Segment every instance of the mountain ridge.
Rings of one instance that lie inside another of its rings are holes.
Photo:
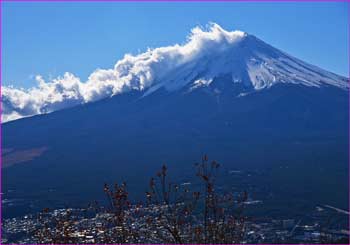
[[[190,85],[187,92],[204,86],[208,87],[215,78],[223,76],[232,76],[227,82],[243,84],[241,96],[270,87],[279,83],[288,83],[314,87],[333,86],[349,91],[348,79],[304,62],[285,53],[275,48],[252,35],[239,31],[227,31],[213,22],[206,31],[198,27],[194,28],[185,44],[152,49],[135,56],[127,54],[124,58],[118,61],[113,69],[104,70],[98,69],[90,75],[88,81],[82,82],[72,74],[68,73],[49,82],[38,76],[38,86],[27,90],[6,87],[2,88],[3,95],[2,99],[3,117],[4,122],[24,117],[47,113],[107,98],[135,90],[144,91],[143,97],[151,94],[160,88],[164,88],[169,91],[180,90],[184,87]]]

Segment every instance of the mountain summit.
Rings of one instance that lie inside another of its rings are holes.
[[[207,30],[197,27],[192,30],[185,44],[151,49],[137,55],[126,54],[112,69],[98,69],[91,74],[86,82],[81,82],[79,78],[70,73],[66,73],[62,76],[47,82],[41,76],[37,76],[38,86],[26,90],[10,87],[2,87],[2,95],[3,121],[9,121],[20,118],[39,114],[43,114],[78,105],[96,101],[116,95],[136,90],[142,92],[142,97],[148,96],[161,88],[169,92],[178,91],[190,92],[198,88],[209,87],[215,79],[225,77],[225,82],[235,84],[234,95],[241,96],[268,88],[278,84],[292,84],[318,88],[330,86],[346,90],[350,89],[347,79],[304,62],[289,55],[269,45],[252,35],[239,31],[227,31],[214,23],[209,25]],[[212,87],[215,93],[221,92],[218,88]]]
[[[297,197],[302,199],[300,207],[305,208],[304,198],[312,199],[310,210],[320,203],[329,203],[329,196],[334,195],[334,189],[329,189],[329,182],[336,182],[334,188],[347,188],[348,176],[338,174],[348,172],[348,145],[349,108],[348,99],[349,87],[346,79],[303,62],[274,48],[255,37],[242,32],[227,32],[214,23],[207,32],[195,27],[186,44],[154,49],[135,56],[127,55],[110,70],[96,70],[84,83],[70,73],[47,83],[38,76],[39,86],[27,91],[5,87],[3,95],[4,116],[9,121],[13,115],[19,117],[41,114],[2,124],[2,141],[3,192],[11,195],[8,199],[23,200],[29,208],[41,197],[49,203],[40,203],[37,208],[51,206],[61,207],[66,202],[79,204],[94,200],[103,200],[100,183],[129,182],[131,192],[138,191],[138,196],[143,196],[148,180],[165,160],[175,179],[185,178],[200,155],[207,154],[225,166],[226,170],[242,170],[243,185],[250,189],[245,180],[262,190],[265,206],[273,198],[286,201],[282,206],[288,208]],[[348,205],[347,189],[342,196],[335,196],[336,202]],[[8,213],[17,213],[18,206],[8,206]],[[145,183],[139,191],[134,188],[132,183]],[[225,183],[238,180],[233,176],[225,179]],[[44,186],[54,191],[44,191]],[[330,195],[323,195],[328,190]]]

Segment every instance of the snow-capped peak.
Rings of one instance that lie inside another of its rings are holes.
[[[331,85],[343,89],[349,89],[349,84],[347,79],[312,65],[306,63],[283,52],[269,45],[252,35],[238,31],[230,32],[224,31],[221,27],[214,25],[215,30],[209,33],[215,33],[215,39],[208,39],[206,45],[202,46],[201,51],[176,67],[172,71],[168,71],[166,75],[154,80],[153,84],[144,95],[147,95],[162,87],[169,91],[177,90],[188,84],[193,84],[192,89],[201,86],[208,86],[213,79],[225,75],[230,75],[232,78],[232,82],[241,82],[247,88],[255,90],[259,90],[270,87],[278,83],[289,83],[315,87],[327,86]]]
[[[217,24],[213,23],[206,29],[195,27],[191,32],[186,43],[152,49],[137,55],[126,54],[123,59],[119,60],[112,69],[98,69],[91,74],[87,81],[83,82],[77,77],[70,73],[65,73],[63,77],[59,77],[48,82],[43,80],[42,76],[37,76],[38,84],[37,86],[27,90],[10,87],[2,87],[2,105],[3,111],[2,118],[4,122],[27,116],[46,113],[80,104],[94,101],[132,90],[144,91],[144,97],[161,88],[171,91],[175,91],[189,85],[192,90],[204,86],[209,86],[214,79],[223,75],[228,75],[232,77],[232,82],[241,83],[246,87],[253,90],[259,90],[270,87],[277,83],[292,83],[315,87],[329,85],[345,89],[350,88],[347,79],[303,62],[274,48],[253,36],[241,31],[226,31]]]

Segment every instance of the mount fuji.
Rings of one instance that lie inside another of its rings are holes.
[[[276,186],[287,185],[291,193],[300,190],[296,183],[306,183],[312,176],[313,182],[308,185],[318,202],[329,197],[325,194],[328,190],[324,180],[330,178],[336,180],[335,187],[346,188],[347,184],[349,105],[348,101],[349,85],[348,79],[304,62],[271,46],[254,36],[240,31],[227,31],[213,23],[207,31],[195,27],[185,44],[153,49],[135,56],[127,55],[111,69],[105,70],[99,69],[92,73],[86,82],[69,73],[48,83],[38,76],[39,86],[28,90],[3,87],[3,119],[9,121],[3,125],[3,186],[5,190],[13,189],[40,194],[44,184],[73,199],[89,186],[86,200],[100,191],[101,183],[114,180],[142,181],[148,178],[165,160],[178,176],[182,176],[204,152],[228,168],[265,169],[286,166],[296,171],[288,170],[290,181],[268,177]],[[347,207],[347,190],[333,200],[339,206]],[[336,173],[340,169],[342,174]]]
[[[113,69],[98,69],[91,74],[86,82],[81,82],[79,78],[70,73],[47,82],[40,76],[37,76],[38,86],[27,90],[10,87],[2,87],[2,94],[3,122],[29,116],[48,113],[62,109],[99,100],[132,91],[142,91],[144,97],[159,89],[163,89],[169,92],[186,90],[191,91],[201,87],[211,88],[212,81],[220,77],[226,77],[229,83],[237,84],[241,89],[235,89],[235,93],[240,92],[241,95],[270,88],[278,84],[289,84],[320,88],[330,86],[345,90],[349,90],[349,84],[347,79],[301,61],[265,43],[254,36],[240,31],[226,31],[216,24],[211,24],[207,32],[197,27],[193,29],[185,44],[151,49],[144,53],[134,56],[127,54],[122,60],[118,61]]]

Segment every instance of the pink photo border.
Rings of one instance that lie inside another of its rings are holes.
[[[248,0],[211,0],[99,0],[37,0],[0,0],[0,98],[2,102],[1,86],[2,82],[2,21],[2,3],[5,2],[169,2],[167,3],[176,2],[217,2],[215,3],[222,2],[348,2],[348,37],[350,34],[350,0],[293,0]],[[1,117],[0,115],[0,227],[2,220],[2,171],[2,126]],[[348,164],[349,168],[348,173],[348,185],[350,188],[350,142],[349,140],[348,159]],[[350,53],[348,53],[348,66],[349,68],[348,81],[350,84]],[[2,240],[2,231],[1,226],[0,229],[0,245]],[[348,133],[348,138],[350,141],[350,126],[349,124]],[[350,92],[349,90],[348,102],[350,109]],[[2,113],[2,103],[0,103],[0,113]],[[348,202],[350,211],[350,194]],[[349,113],[349,123],[350,121],[350,111]],[[350,214],[348,218],[350,224]],[[254,245],[252,244],[245,244],[248,245]],[[348,228],[350,232],[350,226]]]

